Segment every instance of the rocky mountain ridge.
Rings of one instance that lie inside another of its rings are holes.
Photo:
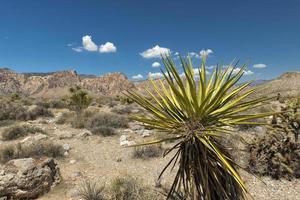
[[[89,76],[85,75],[82,77],[74,70],[70,70],[44,74],[36,75],[38,73],[17,73],[8,69],[0,69],[0,94],[6,94],[16,92],[21,93],[25,95],[37,97],[44,97],[63,96],[67,92],[70,87],[77,85],[95,94],[100,95],[115,95],[120,93],[125,90],[130,89],[135,87],[133,83],[122,73],[112,73],[97,77]]]
[[[103,76],[85,75],[80,75],[74,70],[70,70],[47,73],[17,73],[7,68],[0,68],[0,94],[7,94],[15,92],[18,92],[29,96],[50,98],[63,96],[67,94],[70,87],[77,85],[87,90],[96,95],[115,95],[120,94],[124,91],[130,89],[138,89],[139,91],[143,91],[151,86],[150,82],[146,80],[138,82],[132,82],[122,73],[110,73]],[[279,93],[285,96],[300,96],[300,72],[287,72],[272,80],[258,82],[252,86],[259,86],[258,94],[260,95],[273,96]]]

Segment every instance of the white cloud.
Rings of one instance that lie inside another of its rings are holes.
[[[201,50],[199,53],[201,58],[205,57],[203,56],[207,57],[214,52],[210,49],[203,50],[205,49]]]
[[[195,57],[196,58],[200,58],[201,56],[195,52],[191,52],[187,54],[192,58]]]
[[[84,36],[82,38],[82,44],[84,49],[88,51],[97,51],[98,49],[97,45],[92,41],[92,37],[88,35]]]
[[[83,47],[74,47],[71,49],[77,52],[82,52],[83,51]]]
[[[148,77],[149,78],[154,79],[158,79],[163,77],[163,74],[159,72],[153,73],[149,72]]]
[[[68,43],[67,46],[70,47],[74,45],[72,43]]]
[[[100,53],[113,53],[117,51],[117,50],[116,46],[112,43],[111,42],[107,42],[104,44],[100,45],[99,49]]]
[[[132,76],[132,79],[134,79],[138,80],[143,78],[143,75],[139,74],[137,75]]]
[[[163,47],[161,47],[158,45],[154,46],[153,48],[145,50],[144,52],[140,53],[141,56],[148,59],[151,58],[160,58],[162,54],[166,54],[170,52],[170,49]]]
[[[255,73],[253,71],[249,70],[244,70],[244,75],[252,75]],[[242,69],[238,67],[233,70],[233,74],[239,73],[238,72]]]
[[[206,69],[213,69],[217,66],[212,65],[210,66],[206,66]]]
[[[263,68],[267,67],[267,65],[262,63],[258,63],[260,64],[255,64],[254,63],[253,68]]]
[[[152,65],[152,67],[160,67],[162,65],[158,62],[153,62]]]

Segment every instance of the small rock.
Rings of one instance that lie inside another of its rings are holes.
[[[33,137],[29,136],[20,141],[20,143],[25,143],[32,142],[32,138]]]
[[[122,147],[127,146],[128,146],[128,142],[130,141],[126,140],[124,141],[120,141],[120,146],[124,146]]]
[[[43,134],[36,134],[38,135],[34,135],[33,139],[36,141],[38,141],[43,140],[47,138],[47,136]]]
[[[66,150],[66,153],[65,151],[63,155],[66,157],[70,156],[69,155],[69,154]]]
[[[135,145],[137,143],[133,141],[128,141],[127,144],[128,146]]]
[[[63,132],[59,134],[59,138],[60,140],[65,139],[69,139],[73,138],[75,134],[70,132]]]
[[[5,175],[5,171],[4,170],[0,170],[0,176],[1,176]]]
[[[63,144],[63,148],[65,151],[69,151],[70,149],[70,145],[68,144]]]
[[[135,109],[131,110],[131,113],[136,114],[134,113],[139,113],[140,111],[138,109]]]
[[[127,140],[127,136],[125,135],[121,135],[120,138],[120,144],[122,141],[126,141]]]
[[[134,132],[130,129],[125,129],[121,132],[128,133],[132,133]]]
[[[92,136],[92,133],[89,131],[84,131],[86,132],[82,132],[76,136],[79,138],[85,138],[89,136]]]
[[[76,163],[76,160],[70,160],[70,164],[72,164]]]
[[[149,130],[144,130],[143,134],[142,132],[142,137],[145,138],[146,137],[150,137],[151,133],[150,135],[151,131]]]
[[[83,174],[79,171],[75,171],[77,172],[74,172],[71,174],[72,178],[81,177],[82,175]]]

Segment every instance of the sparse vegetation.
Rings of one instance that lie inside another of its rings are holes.
[[[0,120],[24,120],[22,121],[30,120],[34,120],[38,118],[39,117],[53,117],[53,116],[52,112],[45,108],[40,106],[26,107],[19,103],[12,102],[6,101],[1,101],[0,104],[0,109],[1,111],[0,116]]]
[[[116,132],[114,128],[106,126],[96,126],[98,127],[91,128],[90,132],[91,131],[94,135],[111,136],[116,135]]]
[[[104,191],[103,193],[104,188],[102,185],[102,187],[100,186],[95,182],[88,179],[84,179],[81,184],[80,187],[79,191],[79,195],[78,196],[83,200],[105,200],[104,195]]]
[[[260,138],[256,138],[250,146],[250,152],[249,169],[253,172],[259,175],[266,176],[270,176],[276,179],[284,178],[290,180],[294,178],[300,178],[300,143],[292,141],[292,135],[288,135],[285,133],[278,131],[274,131],[276,132],[271,132]]]
[[[124,116],[119,115],[110,113],[98,113],[90,118],[87,122],[87,127],[88,129],[92,129],[97,127],[104,126],[115,128],[126,128],[128,125],[128,118]]]
[[[161,145],[148,145],[146,146],[136,147],[133,152],[133,158],[138,159],[147,159],[157,157],[161,157],[163,153],[163,147],[162,149]]]
[[[128,175],[121,177],[116,177],[118,178],[114,179],[111,185],[111,195],[112,195],[111,199],[116,200],[149,200],[156,199],[156,196],[143,186],[138,179]]]
[[[27,136],[29,134],[41,133],[43,134],[47,133],[45,131],[37,127],[25,125],[21,125],[23,126],[15,126],[7,128],[4,130],[1,136],[2,136],[2,140],[6,141],[9,140],[13,140],[17,139],[21,137]]]
[[[36,158],[44,156],[53,157],[55,157],[54,158],[63,156],[64,151],[62,146],[57,144],[54,144],[50,142],[42,142],[31,145],[24,145],[24,146],[20,144],[16,145],[10,145],[2,146],[0,149],[0,161],[1,163],[5,163],[10,160],[14,159],[23,158],[35,157]]]

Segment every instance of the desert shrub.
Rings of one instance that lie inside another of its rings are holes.
[[[90,118],[87,123],[87,127],[88,129],[92,129],[96,127],[104,126],[114,128],[124,128],[128,126],[128,119],[127,117],[111,113],[98,113]]]
[[[62,146],[57,144],[54,144],[50,142],[41,142],[36,144],[30,145],[24,145],[24,146],[20,144],[16,145],[8,145],[0,149],[0,162],[3,163],[13,159],[24,158],[34,157],[37,158],[45,156],[50,157],[54,157],[54,158],[63,156],[64,150]]]
[[[258,138],[251,144],[249,149],[250,151],[249,169],[253,172],[259,175],[266,176],[270,176],[275,179],[286,178],[284,179],[300,178],[300,143],[292,141],[291,136],[286,135],[286,133],[278,132],[273,132],[275,133],[270,133],[262,137]]]
[[[21,137],[23,137],[29,134],[40,133],[46,134],[45,133],[45,131],[37,127],[30,126],[26,125],[21,125],[23,126],[16,126],[10,127],[4,130],[1,136],[2,136],[2,140],[6,141],[9,140],[13,140],[17,139]]]
[[[91,131],[94,135],[111,136],[116,134],[116,133],[115,129],[107,126],[96,126],[98,127],[91,128],[90,132]]]
[[[71,123],[72,127],[75,128],[85,128],[88,122],[92,117],[93,115],[94,117],[94,113],[90,111],[84,111],[80,113],[78,113],[72,118]]]
[[[106,199],[104,197],[103,191],[104,189],[103,185],[101,188],[96,182],[86,179],[84,179],[81,184],[80,187],[78,196],[83,200],[102,200]]]
[[[138,179],[128,175],[121,177],[116,177],[111,184],[111,192],[112,198],[110,199],[119,200],[139,200],[156,199],[153,194],[149,190],[144,187]]]
[[[12,120],[0,120],[0,127],[3,127],[8,126],[13,124],[15,122]]]
[[[38,118],[39,117],[53,117],[53,116],[52,112],[45,108],[40,106],[35,106],[32,108],[27,109],[27,108],[18,103],[8,102],[0,102],[0,109],[1,111],[0,116],[0,120],[34,120]]]
[[[66,100],[62,99],[52,99],[48,100],[40,100],[36,102],[35,101],[35,105],[36,105],[46,108],[58,108],[56,109],[64,108],[68,108],[68,104]]]
[[[8,146],[2,147],[0,149],[0,161],[1,163],[5,163],[10,160],[15,159],[17,157],[15,149],[16,148],[12,145]]]
[[[59,116],[59,117],[56,121],[57,124],[63,124],[72,122],[73,118],[74,120],[75,114],[74,112],[64,112],[64,114],[63,112],[61,116]]]
[[[74,87],[76,88],[70,88],[69,90],[71,94],[69,101],[69,105],[71,109],[77,112],[81,112],[83,109],[87,108],[92,101],[92,99],[88,94],[87,92],[82,89],[78,86]]]
[[[97,102],[99,106],[106,106],[104,105],[111,107],[113,107],[118,104],[118,102],[114,100],[114,98],[110,96],[102,96],[98,98],[97,97],[96,102]]]
[[[111,109],[111,110],[113,113],[125,115],[126,114],[130,114],[131,112],[134,108],[132,105],[131,103],[131,105],[121,106],[116,107],[118,106],[116,106]]]
[[[161,145],[148,145],[146,146],[136,147],[133,152],[133,153],[132,157],[136,159],[147,159],[151,158],[158,157],[162,156],[163,152],[163,149]]]
[[[27,119],[32,120],[37,119],[39,117],[53,117],[53,113],[49,110],[41,106],[36,106],[31,109],[29,109],[26,117]]]

